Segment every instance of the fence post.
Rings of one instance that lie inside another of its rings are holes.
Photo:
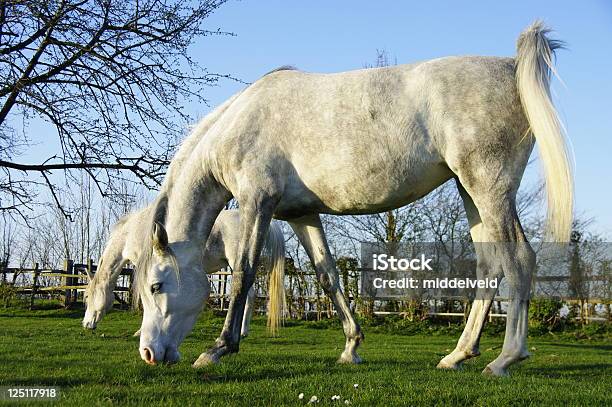
[[[66,286],[70,286],[72,282],[72,278],[67,276],[68,275],[73,275],[73,268],[74,262],[70,259],[65,259],[64,264],[64,273],[66,276],[62,277],[63,285]],[[72,290],[66,287],[64,297],[64,307],[69,308],[71,304],[71,296]]]
[[[316,289],[316,309],[317,321],[320,321],[321,319],[321,308],[320,289],[318,283],[315,283]]]
[[[134,281],[134,269],[132,266],[128,275],[128,279],[129,289],[127,292],[127,303],[129,308],[130,306],[133,310],[138,308],[138,304],[133,304],[133,298],[134,300],[132,293],[134,289],[133,287]]]
[[[228,277],[227,274],[222,274],[224,275],[218,276],[222,278],[221,279],[220,281],[221,289],[219,290],[221,295],[220,298],[220,305],[221,311],[223,311],[225,307],[225,303],[227,287],[227,281]],[[223,271],[227,271],[225,268]]]
[[[89,276],[93,274],[94,272],[93,259],[89,258],[87,261],[86,270],[86,274],[85,276],[79,275],[78,280],[82,280],[82,279],[86,280],[86,285],[90,284],[89,283]],[[78,301],[78,290],[75,290],[75,294]],[[78,285],[81,285],[80,281],[77,281]],[[83,297],[83,304],[84,302],[84,295]]]
[[[92,274],[94,273],[93,268],[93,259],[89,258],[87,262],[87,277]]]
[[[78,285],[78,276],[79,272],[77,268],[74,267],[74,262],[73,264],[72,273],[70,273],[76,277],[70,277],[70,281],[69,285],[74,287],[74,286]],[[72,288],[71,291],[71,306],[75,304],[77,304],[76,303],[78,299],[78,292],[76,288]]]
[[[292,315],[293,294],[293,277],[290,273],[289,276],[289,291],[287,295],[286,303],[287,307],[287,312],[288,318],[292,318],[293,313]]]
[[[33,282],[32,286],[32,290],[31,294],[30,301],[29,309],[32,310],[34,305],[34,300],[36,293],[38,289],[38,285],[40,272],[38,263],[35,263],[33,268],[34,268]]]

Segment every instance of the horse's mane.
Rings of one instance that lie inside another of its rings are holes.
[[[134,216],[136,216],[138,212],[133,212],[122,215],[117,221],[116,221],[114,225],[112,225],[110,229],[110,233],[111,235],[125,226],[133,217]]]
[[[277,72],[282,71],[294,71],[299,69],[294,66],[290,65],[284,65],[279,67],[278,67],[264,74],[262,77],[264,77]]]

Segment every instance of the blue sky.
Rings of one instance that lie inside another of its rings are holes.
[[[246,81],[253,81],[269,70],[284,64],[294,65],[303,70],[317,72],[333,72],[360,68],[374,61],[377,49],[384,49],[401,64],[450,55],[491,55],[512,56],[515,52],[515,42],[520,31],[537,18],[541,18],[555,30],[555,35],[567,43],[568,49],[558,52],[557,69],[566,87],[557,82],[553,86],[556,102],[574,148],[576,165],[577,211],[596,218],[599,231],[612,236],[612,114],[612,2],[601,0],[577,2],[563,1],[463,2],[441,1],[416,2],[400,1],[245,1],[229,1],[207,20],[206,28],[233,31],[236,37],[209,37],[199,40],[192,48],[193,57],[212,72],[229,73]],[[223,80],[218,86],[208,90],[206,95],[213,107],[244,86]],[[193,105],[188,108],[197,118],[209,111],[210,107]]]

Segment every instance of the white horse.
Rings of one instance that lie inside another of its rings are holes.
[[[557,241],[568,241],[572,221],[573,179],[564,137],[549,91],[553,52],[560,44],[550,39],[539,21],[519,35],[516,58],[486,57],[449,57],[413,64],[332,74],[316,74],[284,69],[266,75],[215,111],[216,119],[197,140],[183,157],[181,172],[170,179],[157,200],[149,222],[150,234],[143,236],[137,283],[144,307],[140,352],[146,363],[174,362],[179,344],[191,329],[207,285],[202,273],[202,243],[207,239],[217,214],[232,196],[239,201],[241,217],[239,250],[233,266],[232,300],[223,330],[213,347],[200,355],[194,367],[217,362],[221,356],[239,350],[241,320],[248,291],[252,284],[264,238],[272,217],[288,220],[314,264],[321,285],[333,301],[345,333],[346,343],[339,362],[359,363],[356,349],[363,337],[340,290],[338,276],[318,214],[368,214],[401,207],[425,195],[453,177],[464,201],[474,242],[502,242],[487,250],[478,250],[478,275],[508,278],[511,297],[502,352],[484,371],[492,375],[506,375],[510,365],[529,356],[526,342],[530,279],[535,260],[533,251],[527,243],[516,212],[515,197],[529,156],[537,140],[547,183],[549,237]],[[437,365],[441,368],[458,368],[465,359],[478,355],[479,339],[494,292],[481,289],[456,348]]]
[[[125,216],[114,225],[98,265],[98,269],[95,274],[87,272],[90,280],[84,295],[86,306],[85,316],[82,323],[85,328],[94,329],[111,307],[114,300],[113,292],[123,267],[129,262],[137,262],[140,252],[139,232],[147,222],[149,207]],[[237,255],[238,234],[240,217],[238,210],[227,210],[221,212],[217,218],[205,246],[203,269],[209,274],[232,265]],[[284,274],[284,256],[285,250],[283,233],[279,223],[273,222],[269,230],[264,247],[265,272],[269,274],[269,289],[279,291],[274,295],[269,296],[275,301],[268,304],[268,327],[272,333],[276,333],[283,311],[284,288],[283,284]],[[247,300],[241,330],[242,337],[247,337],[255,299],[255,287],[251,287]]]

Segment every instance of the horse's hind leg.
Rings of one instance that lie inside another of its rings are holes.
[[[317,277],[326,294],[331,298],[342,324],[346,340],[345,348],[338,361],[340,363],[360,363],[361,359],[355,351],[364,337],[359,326],[352,315],[348,304],[340,288],[338,273],[326,240],[320,219],[317,214],[296,219],[289,222],[305,249],[316,271]]]
[[[479,343],[483,328],[495,294],[496,289],[478,288],[475,299],[472,304],[469,316],[461,336],[454,350],[440,361],[437,367],[444,369],[459,369],[464,361],[473,357],[480,355],[479,347]],[[470,227],[470,233],[474,242],[482,242],[485,237],[483,231],[483,227],[479,213],[472,199],[461,185],[456,179],[459,191],[463,201]],[[488,269],[495,264],[487,263],[485,260],[486,254],[483,252],[486,247],[477,244],[475,248],[477,255],[477,278],[480,279],[497,277],[501,277],[501,270],[498,264],[495,270]]]
[[[527,349],[528,318],[529,302],[532,275],[535,267],[535,253],[525,238],[518,219],[515,214],[513,221],[517,239],[515,243],[501,243],[499,255],[509,287],[509,305],[507,313],[505,336],[502,351],[494,361],[488,364],[483,373],[498,376],[508,376],[508,367],[516,362],[526,359],[530,355]]]
[[[467,183],[460,177],[462,184],[473,200],[480,216],[482,227],[480,231],[482,243],[475,243],[481,248],[477,251],[479,267],[485,267],[489,278],[496,277],[502,273],[508,280],[510,302],[507,315],[505,338],[501,354],[487,366],[484,373],[500,376],[508,375],[508,366],[529,356],[527,349],[527,331],[529,296],[532,274],[535,264],[535,254],[526,240],[516,212],[515,201],[517,179],[506,172],[506,176],[501,175],[494,179],[479,180],[480,182]],[[477,338],[476,328],[482,328],[482,324],[473,324],[471,338]],[[485,317],[486,313],[481,310],[475,318],[476,323]],[[466,344],[478,344],[473,339]]]

